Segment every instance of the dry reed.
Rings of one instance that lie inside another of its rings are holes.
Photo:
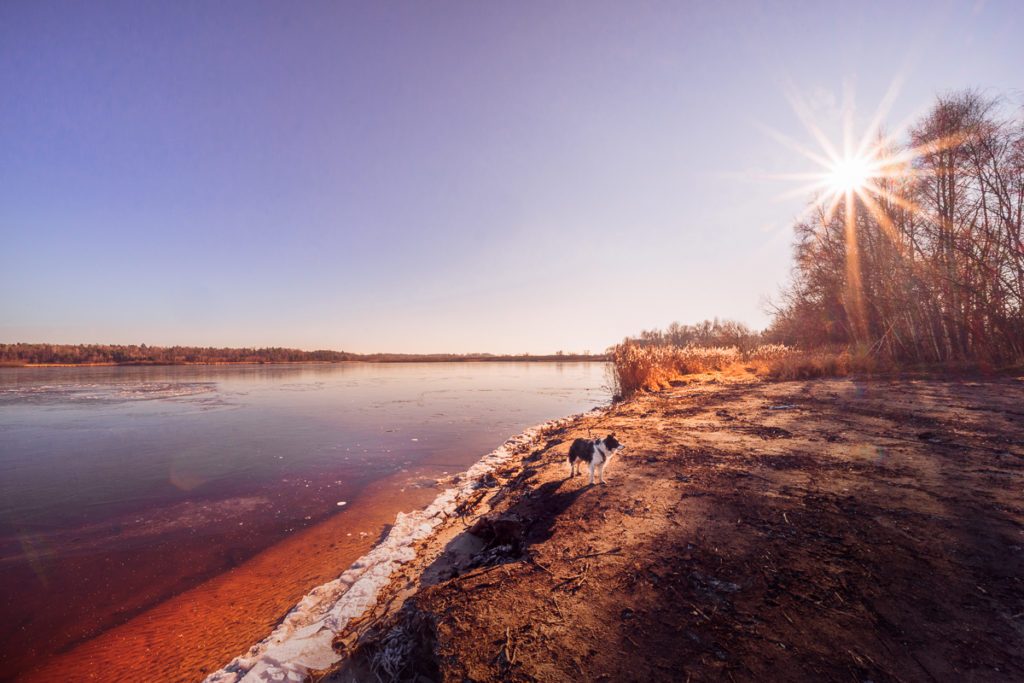
[[[626,342],[613,348],[610,355],[614,370],[615,393],[624,398],[639,391],[656,391],[687,375],[723,371],[735,366],[751,363],[764,365],[785,357],[790,350],[782,345],[761,345],[743,354],[737,347],[671,346],[648,346]]]
[[[779,344],[764,344],[742,353],[737,347],[663,346],[649,346],[627,342],[612,348],[611,355],[614,390],[617,395],[624,398],[638,392],[659,390],[689,375],[736,370],[768,379],[791,380],[837,377],[891,370],[891,363],[869,354],[852,353],[847,349],[803,351]]]

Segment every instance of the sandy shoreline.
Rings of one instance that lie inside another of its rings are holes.
[[[489,478],[473,511],[422,545],[415,559],[397,568],[368,613],[348,624],[332,641],[342,661],[312,678],[331,681],[380,680],[719,680],[792,679],[892,681],[1024,679],[1024,493],[1024,381],[1015,378],[969,382],[889,379],[866,382],[846,379],[802,382],[692,385],[642,397],[553,429]],[[630,449],[608,467],[608,486],[587,486],[584,478],[568,479],[565,452],[574,437],[613,431]]]

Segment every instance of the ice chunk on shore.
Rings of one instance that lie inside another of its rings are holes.
[[[545,431],[565,425],[580,416],[576,415],[541,423],[508,440],[501,446],[485,456],[456,478],[460,485],[442,491],[426,508],[409,513],[399,513],[387,537],[366,555],[358,559],[336,579],[315,588],[302,598],[268,637],[205,679],[206,683],[258,683],[304,681],[309,671],[325,669],[341,659],[331,646],[334,636],[374,605],[380,592],[390,581],[394,570],[416,558],[415,545],[429,538],[445,520],[455,515],[459,505],[479,486],[479,480],[515,456],[516,451],[537,441]],[[597,407],[591,414],[605,410]]]

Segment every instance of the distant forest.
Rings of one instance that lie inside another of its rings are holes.
[[[0,365],[15,366],[43,364],[66,365],[107,364],[142,365],[206,364],[219,363],[311,363],[358,361],[365,362],[533,361],[560,361],[605,360],[608,356],[559,352],[549,355],[497,355],[484,353],[474,354],[360,354],[327,350],[306,351],[282,348],[224,348],[175,346],[167,347],[140,345],[71,345],[16,343],[12,344],[0,344]]]
[[[640,346],[711,347],[736,347],[739,351],[744,352],[771,341],[769,332],[752,330],[740,321],[714,319],[692,324],[681,324],[675,321],[665,330],[654,329],[642,331],[637,337],[625,339],[624,343]]]

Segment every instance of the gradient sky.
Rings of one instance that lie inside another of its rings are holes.
[[[838,141],[842,108],[852,103],[859,132],[891,91],[885,125],[893,132],[927,110],[937,93],[970,87],[1024,102],[1024,2],[962,2],[70,2],[4,1],[0,15],[0,341],[333,348],[361,352],[511,352],[598,351],[642,329],[720,316],[761,328],[769,322],[763,304],[789,276],[792,220],[810,197],[779,198],[798,184],[770,176],[820,169],[768,130],[819,149],[803,120],[810,117]]]

